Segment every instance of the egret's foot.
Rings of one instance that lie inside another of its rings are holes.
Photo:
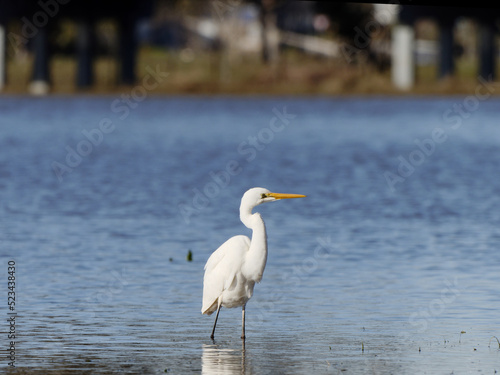
[[[214,339],[214,335],[213,333],[210,337],[213,341]]]

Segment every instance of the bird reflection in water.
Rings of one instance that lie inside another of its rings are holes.
[[[202,368],[202,374],[212,375],[217,374],[227,375],[240,374],[252,374],[251,368],[247,368],[246,359],[245,343],[243,339],[241,350],[233,348],[222,347],[222,345],[212,344],[202,344],[202,356],[201,360]]]

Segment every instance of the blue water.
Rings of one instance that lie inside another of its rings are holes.
[[[113,106],[116,96],[63,98],[58,96],[48,98],[2,97],[0,101],[0,173],[1,219],[0,250],[4,304],[7,308],[7,261],[16,263],[16,367],[32,372],[81,371],[111,373],[299,374],[303,373],[396,374],[493,374],[500,369],[500,352],[495,337],[500,338],[500,250],[500,169],[500,99],[469,100],[463,97],[437,98],[264,98],[152,97],[129,108]],[[204,263],[212,252],[230,236],[249,233],[237,217],[242,192],[256,185],[278,192],[307,194],[308,198],[266,204],[258,207],[268,227],[269,258],[264,276],[247,308],[247,338],[244,349],[239,338],[241,310],[222,309],[214,343],[209,337],[214,318],[200,315]],[[2,307],[2,332],[8,331],[7,310]],[[2,333],[2,352],[7,353],[9,339]],[[4,355],[0,366],[7,369],[9,360]],[[193,262],[185,260],[189,249],[193,254]],[[452,111],[462,105],[461,114]]]

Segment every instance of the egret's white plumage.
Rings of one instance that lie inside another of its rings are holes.
[[[252,188],[243,195],[240,207],[240,218],[244,225],[252,230],[252,239],[242,235],[234,236],[221,245],[210,257],[205,266],[202,313],[210,315],[217,310],[217,314],[211,336],[213,339],[218,316],[221,306],[229,308],[242,306],[242,338],[245,338],[244,326],[245,322],[245,305],[252,296],[255,283],[261,281],[267,259],[267,238],[265,225],[260,213],[252,213],[252,209],[261,203],[284,199],[306,197],[302,195],[273,193],[263,188]]]

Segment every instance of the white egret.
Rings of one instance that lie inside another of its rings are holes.
[[[252,229],[252,239],[242,235],[234,236],[221,245],[209,258],[205,266],[202,314],[210,315],[217,310],[216,316],[211,336],[214,340],[215,329],[221,306],[229,308],[242,306],[242,333],[241,338],[245,339],[245,307],[247,302],[252,296],[255,283],[261,282],[267,259],[267,238],[265,225],[260,213],[252,213],[253,208],[262,203],[284,199],[305,197],[306,195],[273,193],[266,189],[257,187],[249,190],[242,197],[240,208],[240,219],[247,228]]]

